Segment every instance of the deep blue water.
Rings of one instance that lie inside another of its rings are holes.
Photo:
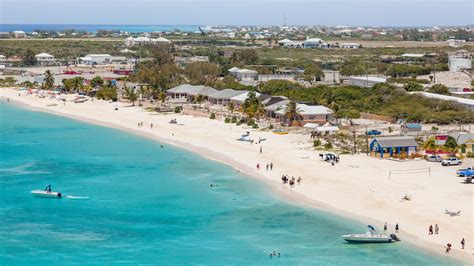
[[[85,263],[90,264],[150,264],[171,265],[194,264],[233,265],[262,265],[269,264],[292,265],[441,265],[457,263],[444,257],[433,256],[404,242],[382,245],[353,245],[344,243],[339,236],[345,233],[364,232],[365,225],[324,212],[295,206],[278,199],[257,181],[238,173],[229,167],[168,145],[161,149],[159,143],[113,129],[88,124],[48,114],[21,109],[3,101],[0,107],[0,265],[29,265]],[[43,188],[50,184],[65,195],[82,196],[90,199],[45,199],[32,197],[30,190]],[[282,257],[270,259],[268,254],[274,250],[281,253]],[[211,183],[219,186],[210,187]]]
[[[160,32],[173,31],[177,29],[184,32],[194,32],[199,30],[199,25],[95,25],[73,24],[0,24],[0,31],[7,32],[18,30],[28,32],[32,32],[36,30],[55,31],[61,31],[67,29],[74,29],[80,31],[92,32],[96,32],[99,30],[118,30],[126,32],[136,33],[143,32]]]

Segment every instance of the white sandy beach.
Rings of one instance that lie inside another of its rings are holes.
[[[223,162],[264,181],[285,199],[296,203],[318,207],[359,220],[367,224],[372,223],[380,230],[386,220],[390,231],[394,231],[395,224],[399,223],[401,230],[399,237],[434,252],[443,254],[447,242],[453,245],[453,251],[447,255],[473,263],[474,219],[474,185],[461,184],[461,179],[455,175],[456,167],[443,167],[439,164],[422,161],[412,161],[400,162],[376,159],[363,155],[343,155],[339,164],[333,166],[320,160],[318,154],[314,149],[308,135],[277,135],[205,118],[176,114],[158,114],[145,111],[139,107],[131,107],[125,103],[111,103],[96,100],[78,104],[71,102],[64,104],[56,100],[28,96],[13,89],[0,89],[0,96],[25,105],[33,109],[56,114],[129,131],[194,151],[209,158]],[[292,188],[281,184],[281,174],[303,178],[302,184]],[[431,168],[431,177],[425,172],[413,174],[400,174],[389,176],[389,170],[421,169]],[[267,138],[259,145],[235,140],[249,130],[254,139]],[[439,224],[440,230],[438,235],[428,235],[428,226]],[[445,214],[445,209],[462,212],[460,216],[454,217]],[[265,165],[271,162],[275,165],[273,171],[265,171]],[[411,195],[412,201],[400,201],[405,194]],[[464,251],[460,247],[460,242],[463,237],[467,241]],[[168,124],[171,118],[176,118],[181,125]],[[137,122],[145,122],[142,128],[137,128]],[[472,165],[473,161],[465,161],[464,167]],[[256,171],[257,162],[262,167]],[[261,145],[264,153],[258,153]],[[57,106],[46,106],[55,102]],[[119,110],[114,110],[114,106],[119,106]],[[155,125],[150,130],[150,123]],[[361,234],[366,228],[361,228]]]

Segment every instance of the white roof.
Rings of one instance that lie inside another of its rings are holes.
[[[88,54],[84,57],[90,57],[88,58],[95,57],[111,57],[111,55],[109,54]]]
[[[258,72],[254,70],[244,69],[240,69],[236,71],[239,73],[243,73],[252,74],[258,74]]]
[[[424,54],[419,54],[409,53],[406,53],[402,54],[402,57],[411,57],[420,58],[426,55]]]
[[[316,126],[316,131],[319,132],[333,131],[337,131],[340,129],[336,126],[318,126],[317,128]]]
[[[342,46],[359,46],[359,44],[357,43],[341,43]]]
[[[420,94],[428,98],[439,99],[441,100],[454,101],[461,104],[472,106],[474,106],[474,100],[463,98],[445,95],[432,93],[426,92],[410,92],[413,94]]]
[[[247,99],[250,92],[244,92],[244,93],[237,95],[231,98],[229,99],[233,101],[243,102]],[[258,98],[261,94],[257,92],[255,92],[255,93],[255,94]]]
[[[384,77],[365,76],[364,76],[351,76],[348,78],[356,80],[369,81],[385,83],[387,79]]]
[[[289,43],[293,43],[293,41],[285,38],[285,39],[278,41],[278,43],[283,43],[281,44]]]
[[[318,43],[323,42],[323,40],[319,38],[311,38],[306,40],[305,39],[304,43]]]
[[[297,104],[297,109],[299,114],[303,115],[320,114],[332,114],[333,112],[332,110],[324,106],[320,105],[311,105],[301,104]],[[285,114],[286,110],[286,106],[283,107],[283,108],[277,111],[276,112],[276,113],[281,114]]]
[[[46,53],[42,53],[35,55],[35,57],[54,57],[50,54]]]
[[[235,72],[239,70],[239,68],[235,67],[231,68],[227,71],[231,72]]]
[[[314,129],[319,126],[319,124],[313,123],[307,123],[302,127],[307,128]]]
[[[156,39],[153,41],[160,42],[165,42],[169,43],[172,42],[167,39],[162,37],[160,37]]]

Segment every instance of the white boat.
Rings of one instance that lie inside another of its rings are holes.
[[[43,190],[32,190],[31,192],[34,196],[43,197],[57,198],[61,198],[62,196],[61,192],[57,192],[51,191],[51,185],[49,185]]]
[[[342,235],[341,237],[348,242],[353,243],[388,243],[396,241],[399,241],[398,237],[394,234],[389,235],[385,234],[378,233],[371,225],[368,226],[369,230],[367,233],[363,234],[352,234]]]
[[[31,193],[35,196],[42,197],[46,197],[61,198],[62,196],[61,192],[57,192],[51,191],[52,192],[41,190],[32,190]]]

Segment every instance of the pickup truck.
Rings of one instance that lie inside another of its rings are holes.
[[[474,167],[467,167],[469,168],[458,169],[456,172],[457,176],[461,177],[465,177],[472,176],[474,175]]]
[[[445,166],[461,165],[462,163],[462,161],[455,157],[451,157],[451,158],[446,159],[441,162],[442,165]]]

